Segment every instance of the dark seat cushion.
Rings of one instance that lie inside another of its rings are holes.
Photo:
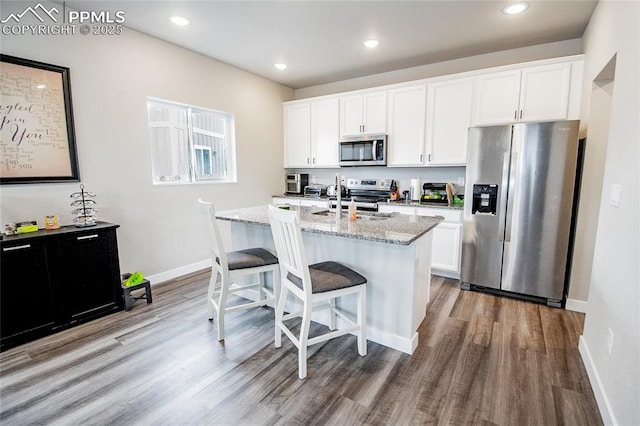
[[[250,248],[241,250],[229,252],[227,254],[227,258],[229,270],[233,270],[264,266],[278,263],[278,258],[264,248]],[[219,258],[216,258],[216,262],[219,262]]]
[[[330,261],[314,264],[309,266],[310,275],[312,287],[312,293],[319,293],[355,286],[366,283],[367,279],[358,273],[347,267],[339,263]],[[287,279],[302,289],[302,279],[288,272]]]

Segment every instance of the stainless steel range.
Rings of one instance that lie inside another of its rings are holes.
[[[386,202],[390,197],[393,179],[346,179],[347,192],[347,196],[341,198],[342,209],[347,209],[352,199],[355,203],[357,209],[367,211],[378,211],[378,202]],[[330,208],[335,209],[337,205],[337,197],[330,197]]]

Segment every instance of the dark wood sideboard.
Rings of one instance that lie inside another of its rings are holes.
[[[0,347],[1,351],[123,309],[123,304],[116,231],[119,225],[99,221],[96,226],[84,228],[65,226],[55,230],[41,230],[27,234],[4,236],[0,244],[1,267],[0,273]]]

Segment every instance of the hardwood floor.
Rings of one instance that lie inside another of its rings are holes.
[[[600,425],[602,421],[576,344],[585,319],[582,314],[478,293],[460,291],[455,281],[437,277],[432,278],[432,299],[419,332],[420,344],[412,357],[369,341],[367,357],[358,356],[355,336],[345,336],[309,348],[308,379],[298,380],[295,347],[285,337],[280,350],[273,347],[273,309],[260,308],[234,313],[226,317],[227,339],[222,344],[216,340],[216,325],[206,319],[205,297],[209,273],[205,271],[153,287],[153,305],[138,301],[131,311],[118,313],[10,350],[0,354],[0,422],[4,425],[43,424],[327,424],[331,425],[368,424]],[[312,324],[312,333],[324,327]]]

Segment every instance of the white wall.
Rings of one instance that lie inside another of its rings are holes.
[[[71,83],[81,179],[87,190],[97,193],[98,219],[119,224],[118,234],[121,271],[141,270],[145,275],[157,274],[208,259],[206,242],[200,230],[201,219],[197,206],[199,196],[214,201],[220,210],[270,202],[270,194],[283,192],[282,102],[293,99],[293,90],[179,47],[125,28],[122,35],[1,36],[0,42],[2,53],[70,68]],[[207,184],[160,187],[152,185],[151,179],[146,104],[146,96],[155,97],[235,113],[239,182],[232,184]],[[68,195],[78,190],[77,183],[2,186],[1,191],[0,223],[37,219],[41,228],[44,214],[58,214],[62,224],[72,224]],[[10,12],[9,7],[24,9],[24,5],[3,3],[3,17]]]
[[[640,425],[640,216],[639,208],[640,194],[639,176],[640,162],[639,150],[640,132],[640,2],[600,1],[592,17],[584,37],[585,55],[585,83],[583,116],[589,116],[589,106],[599,100],[591,97],[592,83],[615,55],[615,72],[611,102],[611,113],[604,165],[604,176],[600,201],[588,306],[580,348],[606,424]],[[619,208],[608,204],[611,184],[622,184]],[[615,333],[611,355],[607,355],[607,343],[610,329]],[[588,123],[587,136],[589,141],[589,128],[597,125],[598,114],[590,114],[592,121]]]

